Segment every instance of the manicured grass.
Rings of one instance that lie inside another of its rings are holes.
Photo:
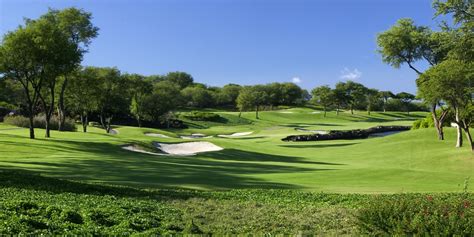
[[[405,132],[386,137],[361,140],[351,140],[291,143],[280,141],[287,135],[305,133],[294,130],[299,127],[311,129],[343,129],[366,128],[377,125],[411,125],[413,119],[424,117],[426,113],[373,113],[370,117],[364,112],[358,112],[354,115],[344,112],[337,117],[333,111],[324,119],[321,112],[305,108],[295,108],[281,111],[260,112],[260,120],[255,120],[255,114],[250,112],[243,113],[243,119],[238,119],[236,112],[219,112],[229,119],[221,123],[197,123],[188,129],[167,131],[155,129],[127,127],[117,128],[120,133],[116,135],[105,134],[100,128],[90,128],[90,133],[72,132],[53,132],[51,139],[41,138],[44,132],[37,129],[38,140],[29,140],[27,129],[1,130],[5,125],[0,124],[0,168],[5,169],[21,169],[39,172],[46,176],[72,179],[91,182],[159,188],[183,188],[208,190],[239,189],[295,189],[305,191],[319,191],[339,193],[449,192],[460,192],[467,177],[474,176],[474,155],[466,148],[454,149],[455,130],[446,128],[446,141],[437,141],[434,129],[424,129]],[[181,157],[155,156],[121,150],[120,145],[134,143],[149,144],[153,141],[168,142],[184,142],[177,135],[196,133],[212,135],[254,131],[247,137],[202,139],[225,148],[223,151],[204,153],[195,156]],[[160,138],[144,136],[143,132],[153,132],[166,134],[176,138]],[[474,191],[473,185],[469,185],[467,190]]]

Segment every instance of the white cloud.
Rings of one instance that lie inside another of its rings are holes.
[[[360,72],[356,67],[354,70],[350,70],[347,68],[343,68],[345,69],[341,71],[341,75],[340,77],[341,79],[350,80],[356,80],[362,77],[362,72]]]
[[[301,83],[301,79],[298,77],[293,77],[292,80],[292,82],[297,84],[300,83]]]

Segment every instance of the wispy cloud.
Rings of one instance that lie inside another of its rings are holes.
[[[341,79],[350,80],[356,80],[360,78],[361,78],[362,74],[362,72],[361,72],[356,68],[353,70],[347,69],[349,68],[343,68],[345,69],[341,71],[341,75],[340,77]]]
[[[301,83],[301,78],[297,77],[293,77],[292,80],[293,83],[297,83],[295,84]]]

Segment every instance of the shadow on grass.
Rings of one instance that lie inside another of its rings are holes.
[[[285,183],[273,182],[249,175],[303,172],[314,171],[325,171],[330,169],[314,167],[298,167],[293,164],[300,164],[327,165],[333,163],[313,162],[300,158],[274,155],[230,149],[217,152],[204,153],[200,155],[187,157],[179,157],[157,156],[135,153],[120,149],[119,145],[109,143],[82,141],[46,140],[40,143],[24,143],[20,141],[9,141],[9,145],[13,145],[18,148],[23,147],[25,152],[33,154],[38,151],[35,156],[27,156],[14,159],[2,158],[0,162],[6,167],[34,171],[49,176],[79,180],[113,184],[130,185],[144,187],[175,188],[177,187],[209,189],[253,188],[266,189],[295,189],[302,188],[298,185]],[[54,155],[54,159],[48,158],[42,159],[43,154],[46,157]],[[268,162],[280,162],[277,164]]]
[[[340,124],[321,123],[291,123],[289,124],[279,125],[281,126],[295,128],[302,128],[312,126],[344,126]]]

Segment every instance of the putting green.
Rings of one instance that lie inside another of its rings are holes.
[[[474,154],[466,147],[459,149],[454,148],[456,130],[446,127],[446,141],[437,141],[434,129],[424,129],[404,132],[384,137],[356,140],[349,140],[291,143],[280,141],[284,136],[295,134],[305,134],[295,128],[318,130],[366,128],[378,125],[412,125],[413,119],[424,117],[426,113],[374,113],[370,116],[360,110],[354,115],[344,112],[337,116],[333,111],[325,118],[317,111],[305,108],[296,108],[282,111],[260,112],[260,120],[254,120],[255,113],[244,113],[240,119],[235,112],[218,112],[225,120],[218,122],[193,122],[188,130],[165,130],[129,127],[117,127],[119,135],[111,135],[98,128],[90,128],[88,133],[76,132],[52,132],[52,139],[42,138],[44,131],[37,129],[37,140],[29,140],[27,129],[8,129],[12,127],[0,123],[0,168],[23,169],[39,172],[48,176],[106,183],[167,188],[186,188],[216,190],[236,188],[260,188],[293,189],[345,193],[432,192],[462,192],[467,176],[474,180]],[[154,141],[166,143],[186,142],[178,136],[187,134],[200,133],[215,137],[202,139],[195,139],[191,141],[208,141],[225,149],[221,151],[202,153],[193,156],[167,157],[136,153],[121,149],[123,144],[150,144]],[[215,135],[228,134],[253,131],[248,136],[221,138]],[[172,137],[168,138],[145,136],[147,132],[163,134]],[[469,185],[468,189],[474,192],[474,185]]]

